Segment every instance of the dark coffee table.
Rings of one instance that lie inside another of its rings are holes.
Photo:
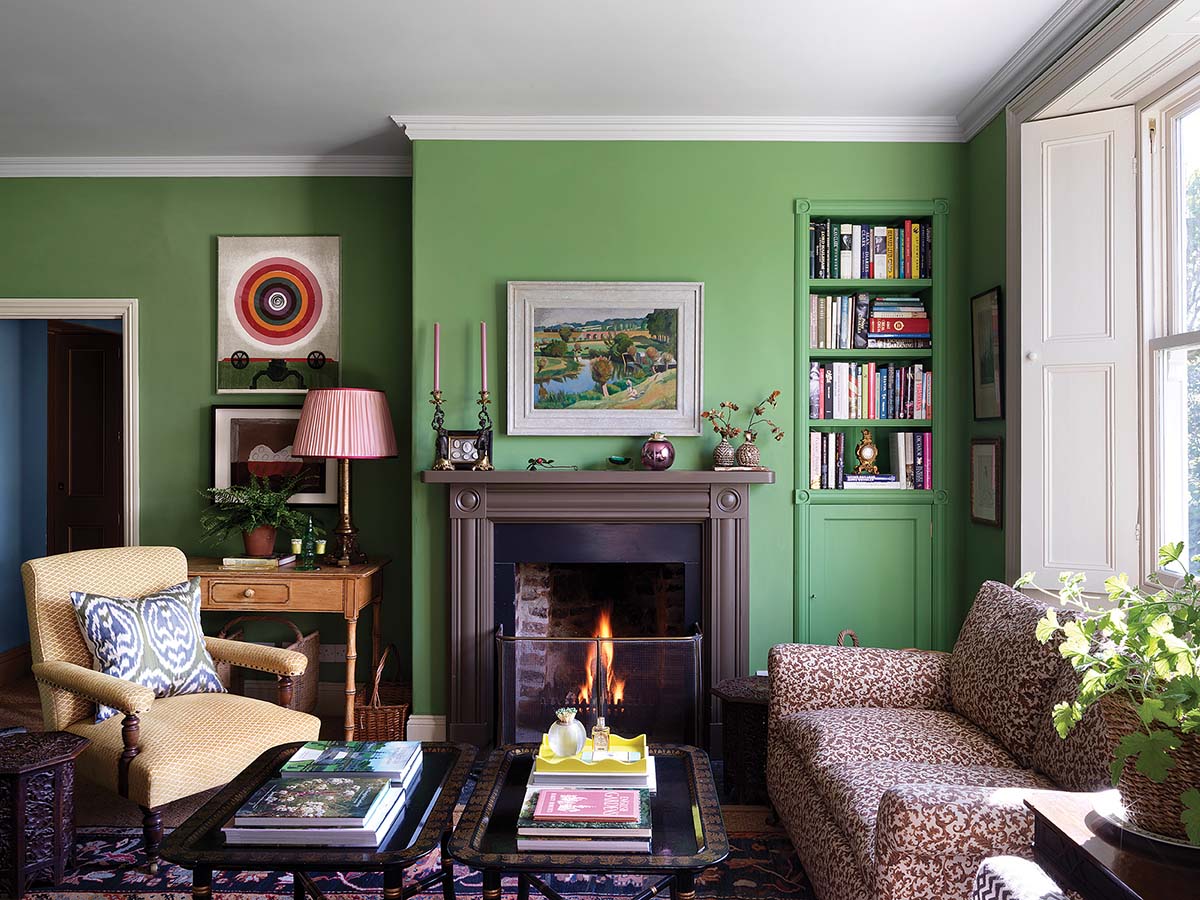
[[[483,900],[499,900],[503,875],[517,875],[519,900],[527,900],[531,886],[551,900],[562,899],[538,874],[623,874],[660,877],[632,900],[648,900],[669,885],[676,900],[695,900],[695,877],[705,869],[723,861],[729,854],[729,844],[707,754],[695,748],[677,745],[651,745],[656,762],[657,792],[651,802],[653,830],[650,854],[522,853],[517,851],[516,823],[538,747],[523,743],[494,750],[449,843],[450,856],[483,874]]]
[[[323,896],[309,875],[318,872],[383,872],[385,899],[400,900],[440,884],[445,900],[454,900],[452,861],[446,852],[453,810],[474,760],[475,748],[465,744],[427,742],[422,745],[424,756],[422,772],[412,789],[405,816],[388,841],[377,849],[301,846],[227,846],[221,829],[250,794],[277,773],[301,743],[284,744],[267,751],[167,837],[160,852],[164,858],[193,870],[193,899],[206,900],[212,896],[211,879],[214,870],[251,871],[284,871],[293,873],[296,899]],[[403,871],[440,846],[442,850],[442,870],[420,882],[404,887]]]

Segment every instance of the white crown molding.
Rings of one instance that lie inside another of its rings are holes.
[[[1120,0],[1067,0],[984,85],[965,106],[957,118],[964,140],[969,140],[982,129],[1015,97],[1031,82],[1039,76],[1114,8],[1120,4]]]
[[[314,176],[389,177],[409,177],[412,172],[411,157],[405,156],[167,156],[145,157],[0,157],[0,178],[69,177],[310,177]]]
[[[395,115],[392,119],[412,140],[615,141],[798,141],[915,142],[960,142],[964,137],[954,116],[893,117],[617,116],[476,116]]]

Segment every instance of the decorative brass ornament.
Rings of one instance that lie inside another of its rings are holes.
[[[860,475],[875,475],[879,473],[875,462],[878,456],[878,449],[873,440],[872,434],[869,429],[862,429],[862,440],[855,446],[855,454],[859,461],[858,465],[853,469],[853,474]]]

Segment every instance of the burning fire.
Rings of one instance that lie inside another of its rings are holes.
[[[605,699],[606,703],[619,705],[624,701],[625,679],[616,677],[613,670],[614,644],[608,641],[599,642],[606,682]],[[591,644],[589,648],[585,672],[585,680],[578,692],[578,702],[583,705],[592,702],[595,685],[596,665],[596,644]],[[609,611],[605,610],[600,613],[596,631],[594,636],[598,638],[613,638]]]

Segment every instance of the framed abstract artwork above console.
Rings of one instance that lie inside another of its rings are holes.
[[[700,435],[700,394],[702,382],[703,283],[697,282],[508,282],[508,433],[531,435],[648,435],[657,430],[671,436]]]
[[[337,501],[336,459],[301,459],[293,455],[292,448],[301,407],[278,407],[213,406],[213,486],[217,488],[248,484],[252,476],[266,479],[273,487],[292,475],[302,475],[307,479],[304,491],[293,495],[289,501],[294,504],[318,505],[333,504]]]

